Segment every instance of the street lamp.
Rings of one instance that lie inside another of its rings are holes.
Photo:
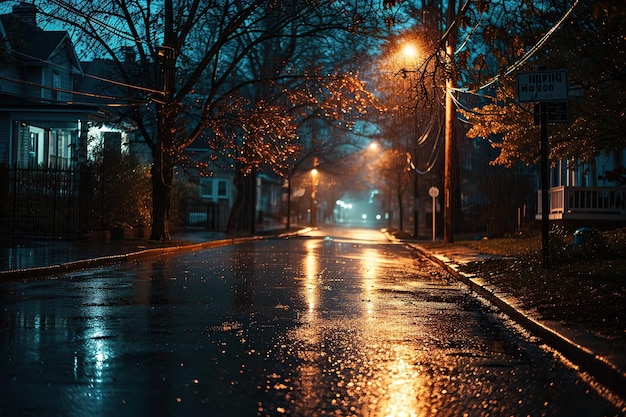
[[[406,58],[411,59],[415,59],[417,56],[417,48],[412,43],[408,43],[404,45],[402,49],[402,53]]]
[[[414,174],[413,218],[413,233],[414,239],[418,239],[419,235],[419,185],[418,181],[419,173],[417,167],[417,161],[412,161],[410,154],[407,154],[410,166]],[[418,53],[416,46],[412,43],[406,43],[402,48],[402,54],[408,63],[412,66],[416,64]],[[417,158],[417,148],[414,156]],[[414,129],[418,129],[416,125]]]
[[[453,30],[448,33],[445,51],[445,85],[444,138],[444,193],[443,197],[444,203],[443,215],[444,221],[444,243],[453,243],[454,239],[453,198],[454,192],[453,188],[455,183],[455,166],[456,144],[454,132],[454,128],[455,108],[452,95],[455,87],[454,82],[453,66],[455,43],[455,34]],[[418,171],[412,162],[411,167],[415,172],[414,193],[414,235],[416,239],[418,235]],[[414,58],[417,52],[412,44],[408,44],[403,47],[402,52],[406,58]]]

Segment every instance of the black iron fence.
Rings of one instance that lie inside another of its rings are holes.
[[[210,230],[217,230],[218,226],[218,204],[213,202],[208,202],[204,200],[190,198],[186,198],[181,201],[181,206],[183,213],[183,227],[201,227]]]
[[[77,170],[14,168],[0,167],[0,234],[18,236],[74,237],[83,232],[97,229],[99,218],[95,215],[97,204],[97,195],[94,191],[93,182],[89,173]]]
[[[133,228],[137,226],[130,219],[140,216],[140,212],[149,206],[144,197],[149,195],[149,185],[142,188],[136,184],[147,179],[130,179],[117,167],[108,171],[86,167],[81,169],[9,168],[0,164],[0,236],[58,237],[73,238],[86,233],[102,230],[110,230],[117,225],[124,227],[127,223]],[[175,204],[181,218],[176,220],[176,225],[186,227],[201,227],[210,230],[222,230],[226,222],[225,217],[228,213],[227,201],[215,203],[193,198],[186,198]]]

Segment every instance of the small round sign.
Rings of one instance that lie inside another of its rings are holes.
[[[429,191],[429,196],[433,197],[434,198],[438,197],[439,193],[439,189],[437,187],[433,186],[431,188],[430,186],[428,193]]]

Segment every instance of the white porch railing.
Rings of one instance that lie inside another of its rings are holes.
[[[626,216],[626,191],[624,187],[576,187],[560,186],[549,189],[550,212],[550,216],[562,214],[564,218],[569,214],[597,214]],[[538,192],[538,215],[542,214],[542,206],[541,189]]]

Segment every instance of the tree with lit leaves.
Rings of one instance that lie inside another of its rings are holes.
[[[551,126],[550,131],[551,158],[579,158],[584,161],[592,158],[604,149],[623,149],[625,120],[623,109],[626,99],[624,95],[624,18],[626,14],[623,2],[612,0],[588,0],[528,2],[512,2],[504,0],[461,1],[447,0],[414,2],[390,0],[388,4],[404,10],[413,31],[425,24],[429,5],[440,5],[433,9],[444,15],[453,7],[459,11],[446,25],[439,25],[440,41],[426,57],[438,66],[432,74],[448,71],[443,62],[436,60],[442,52],[451,21],[454,25],[455,44],[454,57],[450,70],[459,87],[452,90],[456,108],[468,126],[466,135],[469,139],[484,138],[497,152],[492,155],[494,163],[508,168],[514,167],[522,172],[539,160],[539,127],[534,126],[532,105],[520,105],[516,99],[516,76],[519,71],[533,71],[541,69],[567,69],[570,85],[576,88],[570,98],[571,123]],[[417,102],[428,90],[427,77],[421,77],[413,88]],[[470,153],[460,152],[460,159],[466,158]]]
[[[546,4],[546,12],[535,14],[535,25],[548,20],[556,29],[550,37],[546,36],[550,27],[541,26],[544,30],[531,32],[519,30],[518,37],[525,40],[524,44],[538,44],[542,45],[527,63],[509,74],[501,76],[496,84],[496,95],[481,106],[461,112],[472,125],[466,136],[487,138],[500,151],[493,163],[509,167],[519,162],[529,165],[538,163],[540,155],[539,142],[539,127],[533,123],[534,113],[532,106],[523,106],[516,102],[516,71],[533,71],[543,67],[547,69],[566,69],[568,73],[568,83],[576,90],[570,93],[570,123],[554,124],[550,126],[550,141],[551,159],[573,158],[588,161],[604,150],[623,149],[626,144],[623,133],[626,129],[626,116],[623,110],[626,106],[626,40],[623,35],[626,29],[626,7],[617,2],[597,0],[580,0],[564,7],[562,3]],[[518,60],[522,58],[526,48],[520,51]],[[501,62],[499,68],[506,68],[507,62]],[[562,16],[567,16],[562,22],[556,24]]]
[[[57,0],[39,4],[40,12],[70,27],[80,53],[109,59],[116,68],[115,87],[124,89],[125,95],[112,104],[119,106],[121,101],[126,105],[121,116],[133,119],[150,150],[152,158],[152,240],[169,240],[169,208],[174,168],[184,160],[184,150],[196,140],[208,140],[212,148],[232,159],[243,179],[262,164],[280,167],[296,150],[294,146],[298,114],[292,111],[307,104],[295,99],[292,90],[283,84],[288,80],[314,78],[334,92],[336,80],[344,78],[342,73],[330,73],[330,82],[324,84],[323,78],[328,77],[328,67],[320,67],[319,73],[311,74],[297,62],[297,53],[309,48],[327,47],[330,39],[337,41],[348,33],[354,36],[364,31],[372,10],[376,9],[377,2],[296,1],[286,4],[276,1],[259,1],[255,0],[175,2],[171,0],[149,1],[138,0],[72,1]],[[260,60],[258,54],[268,45],[279,47],[280,54],[273,55],[270,48]],[[272,58],[279,64],[272,66],[258,63]],[[124,58],[133,55],[132,66]],[[330,113],[343,111],[338,106]],[[299,48],[292,48],[295,39]]]

